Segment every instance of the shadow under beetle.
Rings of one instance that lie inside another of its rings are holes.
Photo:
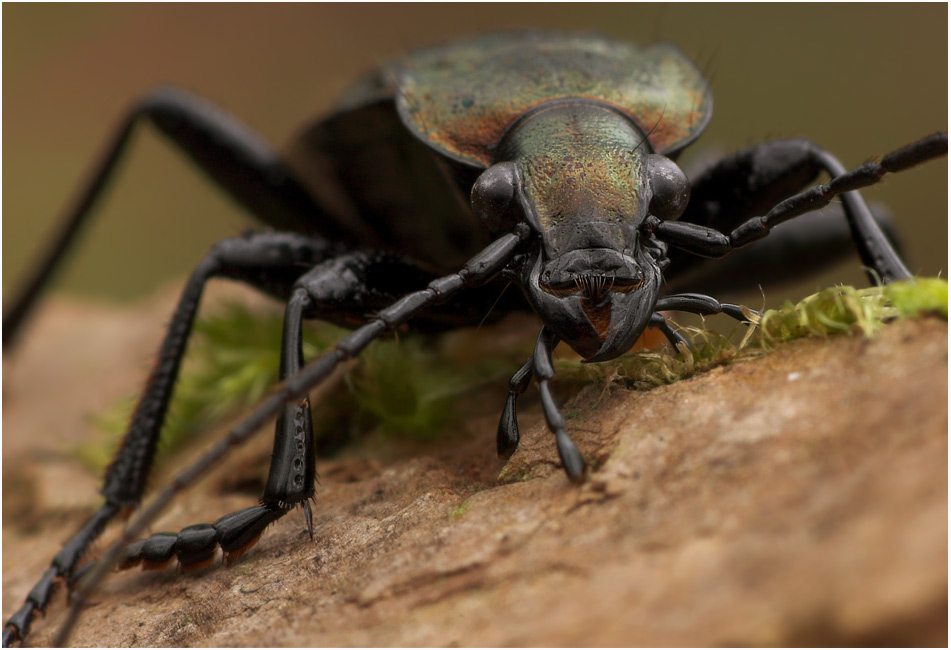
[[[186,284],[143,394],[103,483],[104,504],[62,549],[3,630],[3,646],[25,637],[36,613],[45,611],[56,583],[75,580],[78,560],[112,518],[139,505],[204,284],[215,276],[241,280],[285,302],[279,389],[143,509],[74,591],[80,604],[113,565],[159,567],[175,559],[185,569],[210,563],[220,547],[228,564],[252,546],[267,526],[300,504],[311,532],[316,459],[307,394],[340,364],[404,323],[426,332],[477,324],[486,316],[531,307],[544,322],[532,356],[513,376],[497,434],[498,454],[507,458],[519,444],[515,402],[535,376],[546,418],[568,478],[582,480],[586,467],[550,392],[552,349],[562,340],[589,362],[607,361],[627,352],[647,327],[660,329],[675,347],[686,341],[669,326],[662,311],[676,310],[746,319],[741,307],[680,289],[746,288],[793,273],[810,272],[840,256],[851,239],[874,282],[911,277],[856,188],[947,153],[947,134],[937,133],[848,172],[832,155],[805,140],[765,141],[685,173],[674,163],[680,151],[698,137],[711,117],[712,100],[705,78],[675,47],[663,44],[640,48],[599,36],[525,32],[490,35],[412,53],[357,83],[330,117],[304,128],[284,156],[278,154],[232,117],[184,91],[165,87],[147,96],[129,112],[56,240],[3,318],[3,348],[8,347],[108,180],[136,123],[148,121],[185,152],[217,185],[271,228],[221,241],[200,261]],[[276,415],[272,462],[261,503],[207,523],[133,542],[170,499]],[[355,330],[324,355],[304,366],[300,325],[306,317],[326,320]],[[777,252],[793,245],[799,257],[794,267],[775,264]],[[837,195],[842,203],[793,221],[759,244],[774,226],[827,206]],[[65,638],[80,609],[76,605],[60,634]],[[824,171],[832,180],[802,191]],[[502,291],[508,282],[519,284],[524,295]],[[722,266],[706,261],[733,253]]]

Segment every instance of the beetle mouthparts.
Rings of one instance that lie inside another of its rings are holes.
[[[601,302],[610,292],[630,293],[636,291],[643,283],[643,274],[634,261],[615,250],[607,249],[582,249],[569,252],[549,262],[539,280],[540,287],[550,294],[561,297],[581,292],[583,298],[596,304]]]
[[[601,343],[603,344],[608,334],[611,321],[612,307],[612,303],[609,299],[605,301],[581,299],[581,306],[584,313],[595,330]]]
[[[643,280],[601,275],[581,275],[564,282],[556,283],[540,283],[541,288],[552,295],[563,297],[577,293],[581,294],[583,301],[597,305],[602,302],[609,293],[632,293],[638,290],[643,284]]]
[[[615,278],[598,275],[584,275],[576,278],[575,283],[586,300],[595,303],[600,303],[605,294],[610,291],[614,283]]]

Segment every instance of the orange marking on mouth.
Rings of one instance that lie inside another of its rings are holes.
[[[606,338],[611,319],[611,304],[609,300],[600,305],[595,304],[588,300],[582,300],[581,305],[585,314],[594,327],[602,343]]]

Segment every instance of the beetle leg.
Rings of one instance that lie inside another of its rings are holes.
[[[234,199],[265,222],[276,228],[306,232],[313,231],[316,224],[324,235],[338,241],[346,241],[346,233],[316,204],[269,145],[235,118],[204,100],[178,89],[169,87],[155,90],[145,97],[128,112],[72,207],[65,215],[53,242],[33,269],[20,294],[4,309],[2,335],[3,348],[13,341],[23,321],[57,269],[114,172],[136,125],[143,121],[152,123]]]
[[[806,141],[794,141],[786,144],[795,148],[813,165],[828,172],[832,177],[828,183],[814,186],[790,197],[775,205],[762,216],[752,217],[738,225],[727,235],[707,225],[685,222],[662,222],[651,217],[650,227],[659,238],[673,246],[694,254],[709,257],[721,257],[732,250],[766,237],[772,228],[792,218],[826,206],[835,197],[840,195],[854,242],[873,282],[891,282],[911,275],[878,226],[863,198],[855,190],[877,183],[885,174],[901,171],[947,153],[947,133],[937,133],[885,155],[880,161],[870,161],[849,172],[829,153]],[[782,167],[774,162],[774,170]]]
[[[308,499],[313,496],[316,473],[316,463],[310,405],[306,397],[298,401],[285,404],[275,426],[273,451],[266,485],[259,504],[221,517],[213,524],[199,524],[186,527],[177,533],[161,532],[128,545],[119,564],[120,570],[143,564],[145,569],[160,569],[176,558],[182,570],[188,571],[208,565],[213,561],[220,545],[226,565],[232,563],[257,542],[265,528],[299,504],[304,508],[309,532],[313,536]],[[297,373],[303,364],[302,339],[302,323],[305,310],[310,306],[311,298],[307,291],[298,285],[288,301],[285,312],[280,359],[280,379]]]
[[[316,477],[316,457],[314,445],[311,411],[308,396],[304,397],[298,401],[286,403],[277,421],[270,467],[266,484],[261,500],[262,506],[285,511],[299,502],[304,510],[309,535],[314,539],[308,499],[313,496]],[[304,364],[303,353],[302,323],[305,311],[314,299],[301,285],[299,280],[287,304],[283,325],[279,379],[283,380],[296,374]],[[228,562],[238,558],[227,555],[234,552],[222,546]],[[260,530],[252,525],[251,533],[260,534]],[[242,547],[240,553],[249,548],[249,544]]]
[[[543,327],[537,340],[532,359],[532,366],[538,384],[544,415],[549,429],[555,436],[558,453],[569,479],[576,482],[582,480],[585,472],[585,463],[580,452],[565,430],[566,423],[555,402],[550,390],[549,383],[554,376],[554,372],[551,353],[560,340],[547,327]]]
[[[829,153],[816,147],[810,150],[818,162],[833,178],[826,184],[814,186],[781,202],[762,217],[751,219],[731,232],[730,237],[732,246],[740,246],[764,237],[771,228],[792,218],[827,205],[835,197],[840,195],[856,247],[873,283],[880,281],[886,283],[912,276],[876,224],[864,200],[856,190],[879,182],[886,173],[894,173],[908,169],[940,155],[947,155],[947,133],[937,133],[885,155],[880,161],[870,161],[850,171]]]
[[[50,566],[30,592],[21,608],[10,617],[4,625],[2,639],[3,647],[8,647],[18,639],[23,639],[28,634],[31,623],[37,612],[43,613],[52,596],[53,591],[63,576],[67,576],[88,545],[100,535],[108,522],[120,512],[118,505],[106,502],[65,545],[54,558]]]
[[[755,291],[760,287],[787,284],[824,271],[854,255],[851,235],[842,205],[831,204],[825,208],[805,214],[784,224],[771,232],[768,237],[736,250],[731,254],[720,259],[710,259],[675,251],[670,271],[664,276],[669,291],[687,290],[711,294],[728,294],[732,296],[744,292]],[[873,218],[899,254],[901,250],[889,211],[882,203],[874,202],[869,205]]]
[[[141,500],[180,365],[205,284],[211,277],[226,277],[249,280],[266,275],[270,280],[263,288],[277,294],[286,293],[301,269],[312,265],[333,250],[326,242],[293,234],[262,232],[229,239],[218,243],[198,265],[186,284],[159,350],[156,361],[120,446],[106,472],[102,492],[106,502],[64,546],[53,560],[50,567],[28,597],[24,605],[4,626],[4,639],[12,641],[25,636],[36,612],[45,610],[58,578],[69,576],[90,543],[97,539],[108,522],[121,512],[136,507]]]
[[[749,245],[720,261],[712,261],[675,249],[670,250],[671,269],[665,273],[668,288],[675,291],[684,289],[712,293],[755,290],[757,286],[779,284],[804,275],[817,273],[847,257],[853,249],[851,233],[842,204],[833,204],[820,211],[813,211],[789,222],[765,239]],[[691,182],[691,200],[679,221],[707,226],[722,232],[729,232],[752,217],[763,214],[782,200],[808,186],[824,171],[810,151],[815,146],[805,140],[778,140],[758,144],[724,156],[712,157],[687,172]],[[870,204],[872,216],[893,244],[897,241],[888,210],[880,204]]]
[[[231,564],[256,543],[266,527],[300,504],[304,511],[307,527],[313,539],[313,529],[309,500],[312,496],[316,470],[310,407],[306,398],[285,405],[275,427],[275,439],[267,481],[260,504],[225,515],[213,523],[189,526],[177,533],[160,532],[126,546],[118,564],[120,570],[142,565],[147,569],[161,569],[174,560],[186,571],[202,567],[212,562],[220,545],[226,564]],[[395,255],[373,251],[351,251],[323,261],[298,279],[291,290],[285,313],[280,364],[280,380],[296,374],[303,366],[301,325],[304,318],[335,318],[344,322],[389,304],[407,291],[407,285],[419,286],[420,278],[432,279],[430,275]],[[250,280],[260,269],[231,269],[230,276]],[[297,236],[268,233],[256,236],[272,240],[303,239]],[[254,259],[256,253],[267,260],[266,250],[249,251],[243,256]],[[91,563],[75,573],[76,577],[92,568]],[[277,248],[275,258],[287,255]],[[385,278],[385,283],[370,281]]]
[[[309,499],[313,496],[316,468],[310,406],[306,397],[285,404],[277,422],[268,478],[259,505],[225,515],[214,523],[190,526],[178,533],[159,533],[128,545],[119,563],[121,569],[144,563],[146,569],[161,568],[176,558],[183,569],[197,568],[212,560],[219,545],[222,549],[226,565],[234,562],[256,542],[266,527],[284,515],[297,503],[303,507],[309,534],[313,537]],[[297,279],[288,301],[284,319],[279,378],[283,380],[298,373],[303,366],[302,323],[304,318],[334,319],[342,323],[389,304],[407,291],[406,283],[419,284],[419,277],[432,277],[393,254],[371,251],[350,251],[322,262]],[[371,277],[378,280],[382,276],[386,279],[386,286],[369,283]]]
[[[671,310],[682,311],[703,315],[725,314],[741,322],[750,322],[742,306],[730,303],[722,303],[707,295],[695,293],[684,293],[661,297],[656,304],[657,311]]]
[[[511,378],[509,384],[509,391],[503,411],[497,428],[497,453],[500,458],[507,459],[514,453],[517,448],[520,436],[518,428],[516,403],[517,397],[526,391],[534,374],[533,367],[533,360],[529,359]]]
[[[410,293],[379,312],[374,318],[345,337],[331,349],[289,378],[242,421],[195,462],[177,475],[171,483],[157,493],[153,498],[127,525],[120,538],[110,545],[95,567],[77,586],[74,596],[74,604],[57,636],[56,642],[62,645],[68,636],[90,594],[109,571],[120,562],[126,550],[177,494],[197,481],[211,468],[217,465],[232,449],[248,440],[271,418],[280,414],[286,404],[298,401],[328,377],[339,364],[354,357],[373,341],[397,327],[425,308],[448,300],[467,287],[478,286],[493,278],[511,261],[521,244],[531,236],[529,227],[517,227],[515,232],[501,236],[466,263],[460,271],[434,280],[423,290]]]
[[[685,345],[688,349],[692,347],[689,341],[670,326],[665,316],[661,313],[655,311],[652,315],[648,326],[660,330],[664,334],[675,351],[679,351],[679,345]]]

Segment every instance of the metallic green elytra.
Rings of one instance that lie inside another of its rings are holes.
[[[397,108],[407,127],[441,154],[475,165],[486,166],[493,162],[494,149],[515,120],[540,104],[563,98],[582,98],[606,103],[629,117],[649,138],[653,151],[669,155],[689,144],[704,128],[711,115],[712,100],[707,83],[695,66],[673,45],[657,44],[642,48],[596,35],[569,35],[537,32],[496,34],[413,53],[394,67],[395,82],[399,90]]]
[[[404,251],[436,269],[451,270],[489,243],[491,233],[471,213],[468,193],[478,175],[498,160],[519,160],[548,254],[554,256],[572,235],[558,228],[563,205],[602,206],[587,213],[595,229],[611,231],[622,213],[631,227],[642,217],[635,209],[645,155],[654,152],[672,156],[699,136],[711,117],[712,97],[704,77],[676,47],[663,43],[641,48],[601,36],[524,31],[488,35],[415,51],[369,75],[345,94],[334,116],[307,127],[291,144],[286,160],[312,193],[329,206],[345,231],[357,233],[362,244]],[[573,195],[572,183],[583,179],[588,196]],[[574,141],[574,122],[582,121],[587,133]],[[538,113],[570,103],[571,111],[552,110],[547,117]]]

